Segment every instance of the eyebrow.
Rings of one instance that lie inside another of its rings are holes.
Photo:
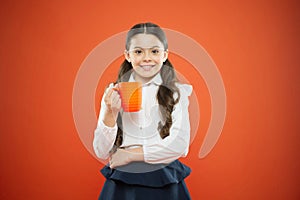
[[[145,49],[143,47],[137,46],[132,48],[134,49],[138,48]],[[162,48],[160,47],[156,45],[157,46],[148,47],[151,49],[152,48],[156,48],[157,47],[158,48]],[[147,47],[146,49],[148,49]]]

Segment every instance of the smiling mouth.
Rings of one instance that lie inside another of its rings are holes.
[[[141,65],[140,67],[144,69],[145,71],[149,71],[156,65]]]

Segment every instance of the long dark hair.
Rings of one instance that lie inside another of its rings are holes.
[[[163,121],[159,122],[158,126],[158,130],[162,139],[163,139],[169,135],[169,131],[172,124],[172,117],[171,115],[175,104],[179,101],[180,95],[179,90],[174,83],[178,82],[174,68],[168,58],[163,64],[160,72],[163,82],[159,87],[157,94],[157,99],[160,106],[159,107]],[[141,34],[142,33],[147,34],[151,34],[157,37],[161,41],[164,46],[164,50],[168,50],[168,44],[166,36],[164,32],[158,25],[151,23],[141,23],[135,25],[131,28],[127,34],[125,49],[129,50],[131,38],[137,34]],[[132,69],[132,65],[125,59],[121,65],[116,83],[121,82],[128,82]],[[120,113],[117,120],[118,128],[117,137],[115,142],[115,146],[117,147],[121,146],[123,139],[123,134],[122,119]],[[175,100],[173,96],[175,94],[177,94],[177,98]]]

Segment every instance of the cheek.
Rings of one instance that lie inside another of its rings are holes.
[[[142,61],[139,59],[132,59],[132,63],[131,61],[132,65],[137,65]]]
[[[135,60],[131,62],[131,64],[133,68],[134,69],[138,69],[139,68],[139,64],[140,62],[136,60]]]
[[[157,62],[163,63],[165,59],[165,56],[160,56],[162,57],[157,58]]]
[[[152,60],[156,63],[162,63],[164,61],[160,58],[156,58]]]

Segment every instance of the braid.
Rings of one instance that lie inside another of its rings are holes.
[[[166,60],[166,61],[161,69],[161,74],[163,82],[163,84],[159,86],[158,92],[157,95],[157,99],[160,106],[160,112],[161,112],[164,124],[161,122],[158,123],[158,129],[160,133],[161,138],[163,139],[169,135],[169,131],[171,127],[172,123],[172,114],[174,106],[179,100],[180,96],[179,90],[176,86],[175,83],[178,81],[173,67],[169,60]],[[178,95],[176,101],[173,96],[175,92]]]

